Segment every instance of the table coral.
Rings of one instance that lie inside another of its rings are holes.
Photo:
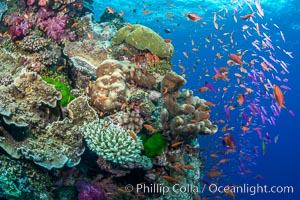
[[[10,155],[15,158],[24,158],[32,160],[37,164],[48,169],[63,167],[65,164],[70,167],[77,165],[80,161],[80,157],[83,153],[85,149],[82,142],[82,136],[79,130],[84,121],[89,122],[97,119],[97,114],[89,105],[85,97],[79,97],[68,104],[69,117],[61,121],[56,121],[48,125],[36,133],[36,137],[34,138],[28,136],[24,139],[20,141],[15,140],[9,132],[3,130],[3,135],[1,138],[0,146]]]
[[[23,127],[32,126],[37,126],[41,127],[41,125],[50,122],[42,117],[48,115],[43,107],[50,109],[51,108],[55,108],[57,101],[61,99],[61,94],[55,90],[53,86],[43,81],[37,74],[33,72],[29,72],[21,75],[14,80],[14,83],[6,87],[1,85],[0,89],[1,93],[0,98],[0,113],[5,123],[9,125],[12,124]]]

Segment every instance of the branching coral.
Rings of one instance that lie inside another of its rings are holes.
[[[135,134],[129,131],[125,130],[119,126],[115,125],[110,121],[100,120],[99,122],[95,121],[90,123],[86,123],[82,126],[81,131],[86,141],[89,148],[97,154],[102,157],[106,160],[111,161],[115,163],[123,164],[129,162],[134,162],[140,155],[141,149],[141,142]]]

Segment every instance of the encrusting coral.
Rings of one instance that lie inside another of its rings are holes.
[[[90,123],[86,123],[82,126],[81,131],[87,143],[88,147],[98,155],[102,157],[106,160],[111,161],[115,163],[124,164],[128,162],[135,162],[138,156],[140,156],[142,143],[138,137],[133,133],[129,131],[125,130],[121,127],[112,123],[112,122],[108,120],[104,120],[100,119],[99,121],[95,121]]]

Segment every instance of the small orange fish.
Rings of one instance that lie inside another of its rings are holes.
[[[238,97],[238,102],[240,106],[242,106],[245,100],[245,96],[243,94],[239,94]]]
[[[63,65],[58,67],[57,66],[57,71],[61,71],[64,67]]]
[[[170,43],[171,41],[171,40],[167,38],[168,39],[164,39],[164,40],[166,43]]]
[[[166,87],[164,87],[163,93],[164,95],[168,93],[168,88]]]
[[[241,19],[246,20],[253,16],[255,14],[253,13],[249,14],[247,14],[243,16],[241,16]]]
[[[204,104],[211,107],[216,107],[214,106],[216,105],[211,102],[208,101],[204,102]]]
[[[210,157],[214,158],[218,158],[219,156],[216,154],[210,154]]]
[[[228,72],[228,67],[222,67],[218,69],[220,71],[218,72],[225,73],[223,72]]]
[[[147,10],[141,13],[144,14],[146,15],[151,13],[151,10]]]
[[[230,59],[236,63],[242,65],[243,63],[241,60],[242,57],[239,55],[233,54],[229,54]]]
[[[120,17],[124,16],[124,11],[122,10],[119,14],[119,16],[122,16]]]
[[[195,170],[195,168],[191,165],[182,165],[182,168],[190,170]]]
[[[128,23],[127,22],[126,26],[131,29],[134,28],[133,25],[132,25]]]
[[[156,131],[155,130],[152,126],[148,124],[144,124],[144,126],[148,131],[152,132]]]
[[[74,28],[78,26],[79,22],[74,22],[71,26],[71,28]]]
[[[174,166],[174,170],[179,173],[182,174],[184,174],[184,172],[181,168],[180,166]]]
[[[207,87],[202,87],[197,90],[200,92],[204,92],[209,90],[209,88]]]
[[[130,77],[133,78],[134,78],[135,72],[132,70],[130,70]]]
[[[114,9],[110,7],[108,7],[106,8],[108,13],[114,14]]]
[[[106,97],[98,97],[99,102],[100,101],[105,101],[109,99]]]
[[[182,142],[178,142],[174,143],[170,146],[173,148],[180,146],[180,145],[184,143]]]
[[[249,127],[245,126],[241,126],[241,129],[244,131],[249,131],[251,129]]]
[[[228,196],[233,199],[235,199],[235,195],[230,189],[228,190],[224,190],[224,193]],[[229,185],[228,187],[230,187]]]
[[[163,176],[161,177],[170,182],[176,182],[177,180],[178,179],[171,176]]]
[[[136,141],[137,141],[137,139],[136,134],[131,131],[129,133],[132,138]]]
[[[222,159],[216,164],[218,165],[223,164],[230,161],[230,159]]]
[[[274,90],[274,94],[276,101],[279,106],[279,110],[280,109],[284,108],[284,97],[282,92],[280,88],[275,84],[274,83],[273,90]]]
[[[212,179],[216,177],[218,177],[222,175],[222,172],[214,171],[209,172],[207,174],[208,178]]]
[[[270,68],[268,68],[265,62],[261,62],[261,65],[262,69],[268,72],[270,71]]]
[[[220,53],[216,53],[216,57],[219,59],[222,59],[222,57]]]
[[[88,37],[92,42],[94,39],[94,38],[92,34],[90,33],[88,33]]]

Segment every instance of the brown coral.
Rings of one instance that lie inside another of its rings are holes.
[[[85,149],[83,145],[82,136],[79,130],[85,121],[92,121],[97,120],[97,114],[89,105],[86,97],[79,97],[68,104],[69,117],[61,121],[56,121],[48,125],[43,129],[33,138],[25,135],[23,139],[19,141],[14,138],[11,133],[3,129],[0,140],[0,146],[10,155],[14,158],[24,158],[32,160],[37,164],[48,169],[63,167],[65,164],[70,167],[77,165],[80,161],[80,157]]]
[[[97,70],[96,75],[97,73],[97,79],[94,84],[92,89],[91,96],[92,104],[101,112],[110,113],[117,109],[121,108],[122,104],[126,101],[129,94],[128,89],[126,85],[126,79],[124,74],[122,70],[122,64],[115,60],[106,60],[101,63]]]
[[[144,120],[143,119],[139,113],[134,111],[130,111],[132,112],[121,112],[117,113],[118,124],[126,130],[130,130],[135,132],[136,134],[140,132],[140,131],[143,127]]]

